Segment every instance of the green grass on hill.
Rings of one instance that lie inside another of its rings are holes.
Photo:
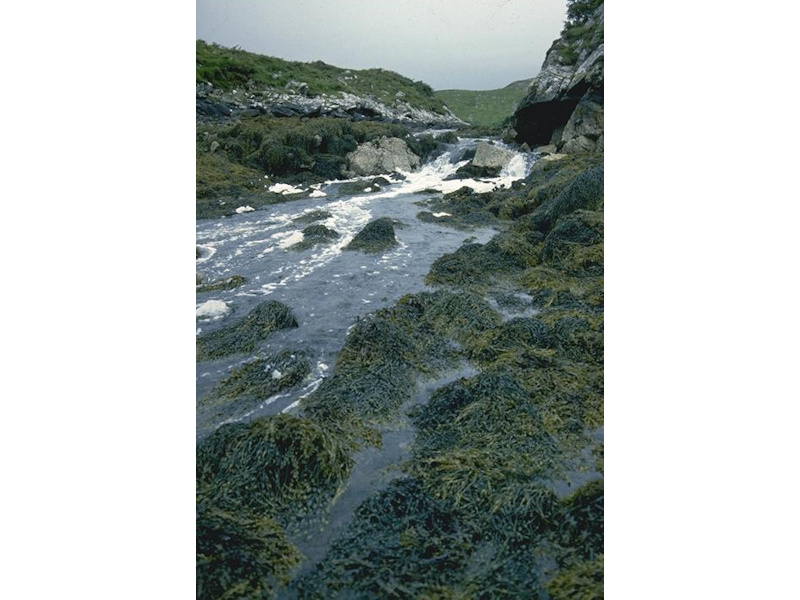
[[[308,63],[289,61],[207,43],[201,40],[196,40],[196,81],[212,83],[215,87],[225,90],[246,86],[249,81],[262,88],[269,87],[282,91],[290,81],[307,83],[309,95],[336,95],[340,92],[347,92],[362,96],[372,95],[379,101],[389,105],[400,99],[416,107],[443,113],[443,102],[435,96],[431,87],[422,81],[415,81],[391,71],[382,69],[350,70],[337,67],[318,61]]]
[[[512,115],[517,105],[525,95],[530,80],[522,80],[498,90],[475,91],[467,90],[444,90],[435,92],[435,96],[442,101],[460,118],[475,126],[497,127],[502,124],[503,120]]]

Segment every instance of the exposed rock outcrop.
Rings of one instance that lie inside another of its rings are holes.
[[[515,112],[511,130],[506,133],[520,143],[526,142],[531,146],[554,145],[558,152],[573,154],[603,151],[604,57],[603,8],[602,3],[585,23],[566,25],[560,38],[554,42],[547,54],[540,73],[532,82],[529,92]]]
[[[397,97],[392,105],[388,105],[373,98],[342,92],[335,96],[321,94],[313,97],[308,96],[307,87],[295,86],[282,90],[253,89],[234,94],[199,82],[196,86],[196,118],[198,123],[252,116],[265,115],[276,117],[333,117],[358,121],[369,120],[429,127],[459,127],[467,124],[445,107],[443,114],[415,106]]]
[[[365,176],[402,171],[408,172],[420,165],[420,158],[410,150],[406,142],[402,139],[383,137],[360,145],[355,151],[348,154],[346,158],[348,163],[348,176]]]
[[[502,168],[506,166],[515,154],[499,146],[480,141],[477,145],[475,155],[471,163],[476,167]]]

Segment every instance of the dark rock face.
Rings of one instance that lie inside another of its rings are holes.
[[[532,147],[554,144],[559,152],[574,154],[603,152],[604,62],[603,7],[601,4],[584,24],[566,26],[560,38],[552,45],[543,64],[540,74],[534,79],[528,94],[515,112],[512,128],[506,133],[520,143],[526,143]]]
[[[347,250],[359,250],[368,253],[374,253],[381,252],[397,244],[394,229],[394,224],[392,220],[384,217],[373,221],[366,225],[353,239],[344,249]]]

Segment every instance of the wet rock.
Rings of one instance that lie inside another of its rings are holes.
[[[312,223],[316,221],[323,220],[327,219],[333,216],[330,212],[322,210],[314,210],[293,219],[293,222],[297,223],[306,224]]]
[[[353,152],[347,155],[348,166],[351,176],[365,176],[400,171],[410,171],[419,166],[420,162],[419,157],[411,151],[404,140],[397,138],[389,138],[384,136],[376,140],[362,144]]]
[[[199,286],[196,291],[198,293],[203,293],[217,291],[223,291],[235,289],[243,285],[247,282],[247,278],[237,275],[235,275],[228,278],[217,280],[201,285],[200,286],[201,281],[197,280]]]
[[[552,144],[548,144],[550,145],[540,146],[535,148],[533,151],[544,155],[551,155],[557,153],[557,147]]]
[[[501,147],[484,142],[478,142],[475,155],[472,161],[473,166],[480,168],[483,167],[494,169],[501,169],[506,166],[514,155],[514,153]]]
[[[327,244],[332,242],[339,238],[339,233],[334,230],[318,224],[304,228],[302,231],[304,237],[302,241],[287,248],[293,251],[302,251],[313,247],[319,244]]]
[[[389,218],[384,217],[373,221],[366,225],[353,239],[344,249],[347,250],[358,250],[367,253],[375,253],[382,252],[396,245],[397,245],[394,229],[394,222]]]

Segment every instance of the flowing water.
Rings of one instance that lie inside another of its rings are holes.
[[[211,422],[198,410],[197,434],[200,439],[225,422],[296,410],[300,398],[311,393],[329,372],[354,320],[379,308],[390,306],[403,295],[426,289],[423,279],[436,257],[457,250],[468,236],[483,244],[497,232],[488,228],[466,232],[419,221],[415,215],[425,208],[414,203],[430,198],[430,189],[447,193],[466,185],[482,193],[527,176],[536,155],[517,152],[497,178],[446,180],[468,161],[459,159],[479,141],[465,138],[414,173],[404,173],[405,179],[386,174],[391,183],[380,188],[369,185],[373,178],[362,178],[371,191],[349,196],[337,193],[342,182],[330,182],[314,186],[313,197],[219,219],[199,221],[196,226],[196,242],[201,251],[196,270],[206,282],[237,275],[244,276],[248,283],[233,290],[197,294],[197,334],[208,332],[235,323],[261,302],[275,299],[290,306],[300,327],[276,332],[250,355],[237,355],[197,364],[196,389],[198,401],[236,367],[258,355],[274,354],[283,350],[303,351],[313,360],[311,376],[295,388],[265,399],[251,410],[221,422]],[[342,249],[369,222],[380,217],[392,217],[406,226],[395,228],[398,245],[382,254],[371,255]],[[309,225],[293,220],[315,210],[326,210],[332,216],[316,222],[337,231],[341,236],[333,243],[298,252],[287,248],[303,239],[301,230]]]

